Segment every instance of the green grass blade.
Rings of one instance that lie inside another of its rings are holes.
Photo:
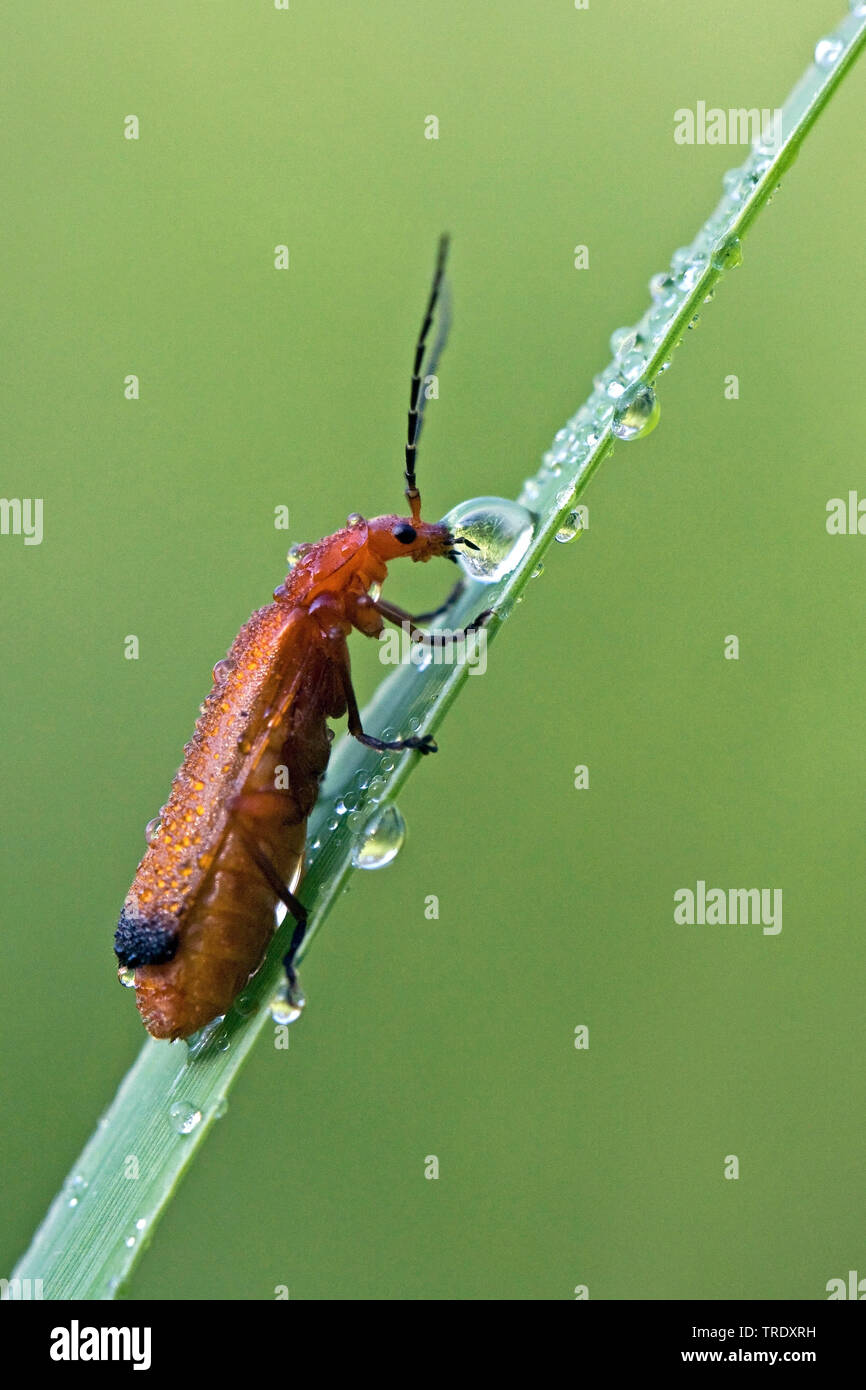
[[[107,1299],[121,1291],[182,1175],[224,1107],[228,1090],[263,1030],[271,1024],[268,1003],[278,988],[289,931],[283,926],[266,963],[232,1012],[191,1046],[147,1041],[12,1276],[20,1280],[41,1280],[44,1298]],[[856,6],[834,33],[840,48],[834,62],[811,65],[783,108],[781,142],[776,149],[753,148],[741,169],[726,177],[726,193],[689,248],[676,252],[669,277],[656,286],[656,299],[599,379],[593,395],[558,435],[538,474],[527,480],[521,500],[538,518],[531,545],[518,567],[495,587],[472,584],[449,620],[454,627],[491,605],[498,614],[489,631],[492,640],[613,442],[614,403],[622,390],[658,382],[687,327],[739,254],[738,244],[795,157],[804,138],[866,43],[866,6]],[[388,759],[345,738],[335,750],[325,787],[310,824],[311,859],[303,894],[312,914],[308,945],[350,875],[359,817],[396,796],[419,760],[414,757]],[[468,667],[430,664],[425,670],[403,665],[383,682],[364,715],[368,730],[435,730],[467,677]],[[336,805],[363,781],[369,783],[357,812],[337,814]]]

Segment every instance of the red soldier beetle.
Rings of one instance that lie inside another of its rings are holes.
[[[447,293],[443,293],[448,238],[441,237],[432,285],[413,360],[405,460],[405,493],[411,516],[387,515],[368,520],[353,514],[343,529],[305,548],[269,605],[253,613],[214,672],[214,684],[123,907],[114,940],[121,971],[132,972],[138,1009],[149,1032],[156,1038],[186,1038],[226,1012],[265,957],[275,926],[275,906],[282,900],[296,925],[284,963],[290,991],[296,984],[295,960],[306,930],[307,911],[295,893],[303,873],[306,821],[315,803],[331,750],[327,719],[348,715],[348,732],[370,748],[433,753],[437,746],[429,734],[386,741],[364,732],[352,684],[346,639],[353,628],[372,638],[382,633],[384,622],[408,623],[413,640],[433,640],[414,625],[444,612],[455,593],[436,611],[414,616],[370,593],[384,581],[390,561],[405,557],[421,563],[440,556],[456,561],[458,544],[478,549],[467,537],[454,537],[445,524],[423,522],[415,468],[426,399],[421,380],[433,375],[448,332]],[[441,323],[425,365],[425,348],[438,304]],[[288,768],[288,788],[276,787],[278,767]],[[490,614],[485,612],[462,632],[478,629]]]

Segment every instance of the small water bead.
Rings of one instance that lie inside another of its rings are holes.
[[[367,794],[365,799],[368,804],[373,805],[377,804],[385,793],[387,786],[386,779],[380,776],[376,776],[371,781],[367,790]]]
[[[296,980],[293,986],[284,983],[273,997],[269,1006],[270,1016],[275,1023],[283,1026],[292,1024],[301,1016],[307,1000],[300,987],[300,983]]]
[[[742,171],[737,167],[726,172],[723,177],[723,186],[729,198],[734,203],[741,201],[745,191],[743,184],[743,178]]]
[[[215,684],[223,684],[235,668],[235,661],[226,658],[219,661],[214,665],[212,676]]]
[[[223,1096],[218,1099],[214,1108],[214,1117],[217,1119],[223,1118],[228,1110],[228,1100],[226,1096]]]
[[[555,535],[555,540],[562,544],[567,544],[574,540],[580,534],[582,527],[582,520],[579,512],[572,512],[568,516],[562,523]]]
[[[647,358],[643,352],[634,350],[623,357],[620,366],[621,374],[630,382],[646,369]]]
[[[533,477],[525,479],[520,495],[521,503],[534,503],[538,499],[541,490],[538,481]]]
[[[353,512],[348,515],[346,522],[347,527],[354,528],[364,525],[364,518],[360,513]]]
[[[530,573],[530,578],[535,579],[541,576],[544,571],[544,566],[543,561],[539,561]]]
[[[68,1182],[66,1186],[66,1190],[68,1194],[67,1205],[71,1208],[76,1208],[86,1192],[89,1184],[87,1180],[79,1174],[75,1174]]]
[[[556,495],[555,502],[558,509],[562,509],[574,499],[576,487],[573,482],[564,488]]]
[[[347,818],[347,824],[353,832],[357,832],[361,830],[365,822],[365,817],[361,812],[356,810],[350,813]]]
[[[483,583],[494,583],[516,569],[531,543],[535,521],[532,513],[518,503],[498,497],[481,497],[461,503],[448,514],[444,522],[455,536],[463,536],[473,541],[478,550],[458,548],[459,564],[466,574]]]
[[[712,263],[715,269],[722,271],[728,270],[738,267],[742,262],[743,256],[741,240],[734,234],[726,239],[717,246],[713,254]]]
[[[248,992],[242,992],[236,999],[233,1006],[236,1013],[242,1018],[247,1018],[255,1011],[256,1005],[255,996]]]
[[[201,1110],[196,1105],[185,1102],[174,1102],[170,1108],[169,1115],[171,1123],[176,1132],[183,1135],[191,1133],[198,1125],[202,1118]]]
[[[649,282],[649,288],[653,299],[660,304],[672,304],[676,297],[676,280],[668,271],[661,271],[652,276]]]
[[[617,438],[629,441],[644,437],[656,427],[660,417],[660,404],[653,388],[645,383],[637,383],[623,399],[613,421],[612,429]]]
[[[120,984],[125,988],[133,988],[135,985],[135,969],[128,966],[119,966],[117,973],[117,978]]]
[[[843,41],[830,35],[819,40],[815,49],[814,58],[815,64],[826,71],[835,66],[842,54],[845,46]]]
[[[159,816],[150,819],[145,828],[145,838],[148,845],[152,844],[159,836],[161,831],[161,821]]]
[[[384,867],[395,859],[405,841],[406,829],[404,818],[396,806],[390,805],[374,813],[363,825],[358,842],[352,850],[352,863],[356,868],[372,870]]]
[[[614,358],[626,355],[635,348],[637,334],[633,327],[623,327],[615,329],[610,338],[610,350]]]

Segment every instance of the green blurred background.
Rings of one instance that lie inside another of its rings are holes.
[[[418,769],[401,801],[410,839],[392,868],[358,876],[304,963],[309,1008],[286,1053],[263,1041],[145,1255],[130,1292],[146,1299],[268,1299],[281,1283],[298,1299],[566,1299],[586,1283],[592,1298],[824,1298],[827,1279],[866,1267],[863,1211],[864,538],[827,536],[825,502],[866,484],[863,457],[864,69],[849,77],[662,386],[662,425],[647,442],[619,446],[588,491],[589,534],[555,553],[441,729],[439,756]],[[44,497],[44,543],[2,537],[3,1273],[18,1256],[144,1038],[132,1001],[114,982],[112,935],[118,911],[219,656],[283,575],[286,545],[334,530],[349,512],[397,508],[410,357],[439,231],[451,230],[455,320],[420,458],[427,515],[479,493],[513,496],[607,359],[608,334],[643,311],[647,281],[697,229],[744,150],[673,143],[677,107],[780,105],[845,0],[728,0],[719,23],[701,3],[419,3],[169,3],[123,6],[89,1],[6,16],[7,181],[3,496]],[[784,931],[673,925],[673,892],[702,878],[712,885],[782,887]],[[390,596],[411,605],[438,599],[451,576],[394,568]],[[380,671],[372,645],[356,639],[356,684],[368,694]],[[273,270],[275,244],[290,246],[291,270]],[[573,270],[574,244],[590,246],[590,270]],[[575,764],[590,765],[590,790],[573,790]],[[290,507],[291,533],[273,529],[276,505]],[[722,659],[727,633],[740,636],[740,661]],[[126,374],[140,375],[141,400],[123,399]],[[740,1180],[723,1179],[725,1155],[739,1155]],[[137,143],[122,138],[129,113],[142,123]],[[424,919],[428,893],[440,895],[440,920]],[[740,376],[740,400],[724,399],[727,374]],[[128,633],[140,638],[140,660],[123,659]],[[590,1027],[589,1051],[572,1045],[578,1023]],[[424,1180],[427,1154],[439,1156],[440,1180]],[[423,138],[427,115],[440,117],[439,141]]]

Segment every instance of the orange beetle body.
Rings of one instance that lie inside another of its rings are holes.
[[[268,606],[253,614],[215,670],[215,680],[165,807],[124,904],[114,943],[121,967],[134,968],[137,1006],[152,1036],[173,1039],[190,1035],[224,1012],[263,961],[274,929],[280,881],[291,895],[302,875],[306,823],[328,762],[332,736],[326,723],[354,706],[346,638],[354,627],[369,637],[380,634],[384,620],[368,590],[386,578],[387,562],[401,554],[418,561],[453,554],[453,541],[446,527],[389,515],[368,522],[359,517],[342,530],[306,549]],[[398,745],[432,752],[431,740],[408,739]]]

